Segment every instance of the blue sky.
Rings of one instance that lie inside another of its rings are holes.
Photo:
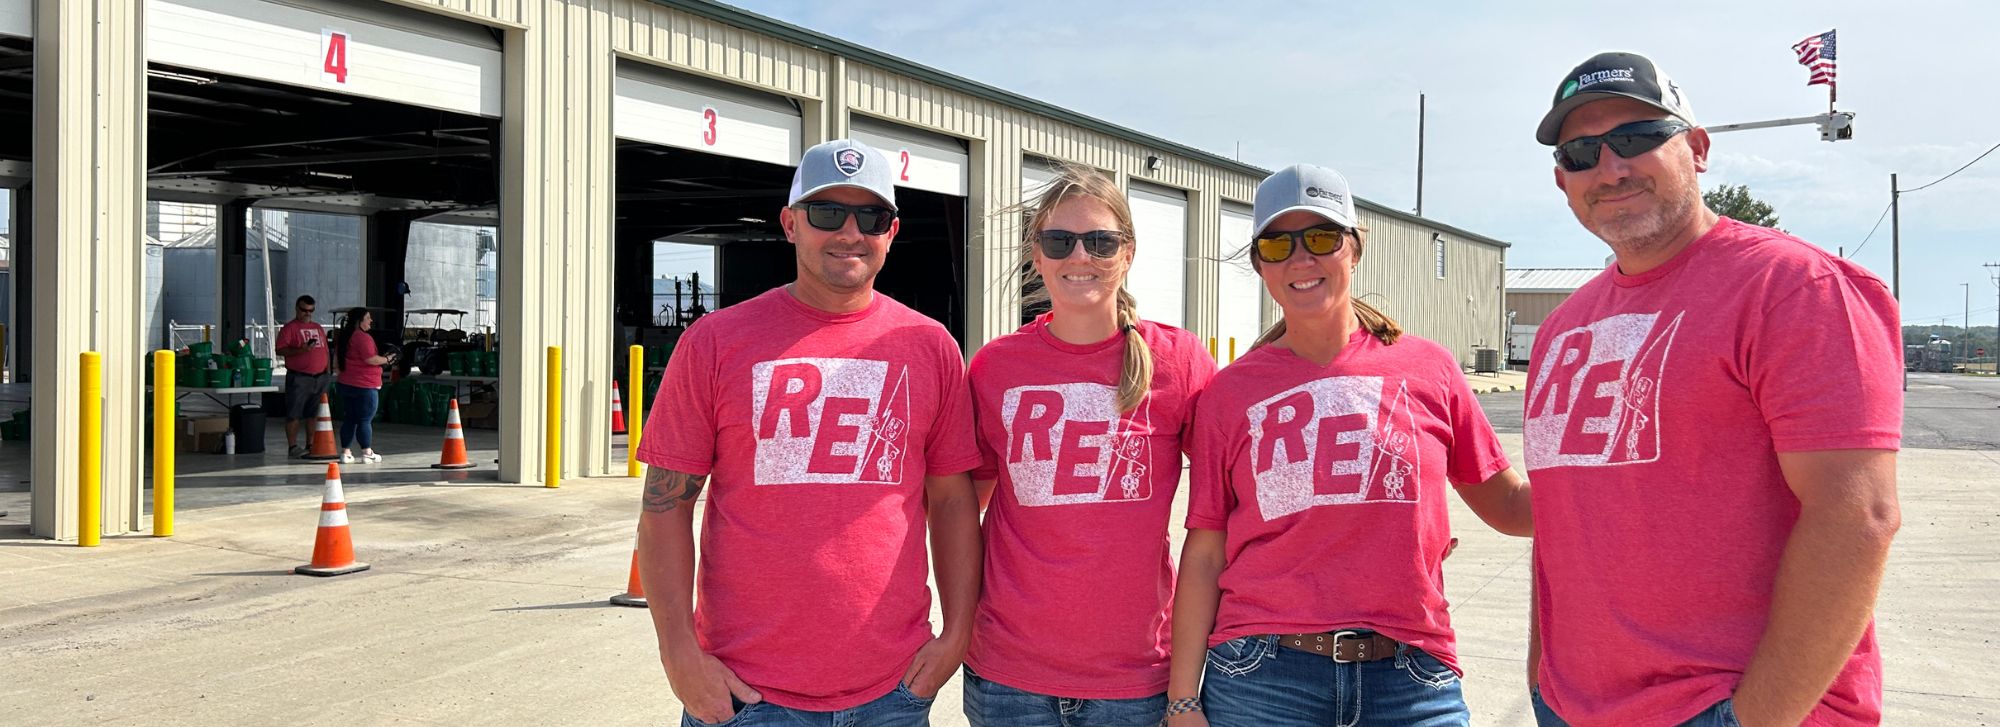
[[[1343,170],[1363,198],[1406,210],[1414,205],[1418,93],[1428,95],[1425,215],[1513,243],[1510,267],[1600,266],[1609,249],[1578,225],[1553,186],[1549,154],[1531,135],[1560,78],[1580,60],[1599,50],[1632,50],[1650,55],[1688,91],[1700,122],[1714,124],[1809,115],[1826,110],[1826,87],[1809,86],[1789,47],[1808,35],[1839,28],[1840,109],[1858,112],[1855,140],[1826,144],[1810,126],[1719,134],[1703,187],[1741,183],[1777,208],[1782,228],[1827,248],[1856,250],[1888,203],[1890,172],[1906,190],[1938,179],[2000,141],[2000,96],[1985,91],[2000,4],[1975,2],[1580,3],[1197,2],[1101,3],[1024,0],[1006,2],[852,0],[836,3],[730,0],[743,8],[1214,153],[1270,168],[1303,161]],[[2000,152],[1932,189],[1906,195],[1901,209],[1905,322],[1959,322],[1968,282],[1974,326],[1995,321],[1995,288],[1981,263],[2000,262]],[[1853,258],[1888,279],[1891,265],[1889,222]]]

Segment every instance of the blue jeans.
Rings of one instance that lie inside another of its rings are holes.
[[[1470,724],[1470,713],[1464,702],[1458,675],[1423,650],[1403,645],[1393,658],[1360,663],[1337,663],[1327,656],[1281,648],[1273,635],[1237,638],[1208,649],[1201,695],[1207,719],[1213,727],[1278,727],[1301,726],[1464,727]]]
[[[899,684],[892,692],[871,702],[849,709],[831,712],[815,712],[788,708],[768,703],[744,704],[731,698],[735,716],[717,725],[731,727],[928,727],[930,708],[935,698],[926,699],[917,696],[905,685]],[[683,712],[682,727],[709,727],[710,723],[702,722]]]
[[[379,390],[353,386],[342,383],[337,385],[343,408],[340,436],[341,447],[346,450],[358,439],[362,449],[372,448],[372,422],[377,410]]]
[[[1726,699],[1713,705],[1705,711],[1686,722],[1680,727],[1742,727],[1733,710],[1732,700]],[[1546,704],[1538,689],[1531,689],[1531,699],[1538,727],[1569,727],[1569,725]]]
[[[1164,718],[1167,702],[1165,692],[1149,697],[1126,699],[1092,699],[1049,696],[1019,689],[983,679],[968,666],[964,668],[963,693],[964,712],[971,727],[1157,727]]]

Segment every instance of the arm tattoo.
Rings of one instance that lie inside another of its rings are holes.
[[[707,480],[707,475],[692,475],[663,468],[655,467],[648,470],[643,499],[643,511],[656,513],[670,511],[684,503],[691,503],[699,495]]]

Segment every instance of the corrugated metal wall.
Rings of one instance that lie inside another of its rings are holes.
[[[1504,281],[1503,249],[1468,239],[1450,232],[1365,208],[1359,210],[1363,225],[1369,228],[1367,243],[1356,276],[1355,293],[1399,322],[1406,331],[1443,345],[1468,366],[1472,362],[1474,346],[1502,348],[1504,320],[1501,286]],[[1441,234],[1445,245],[1445,276],[1440,280],[1436,274],[1433,234]]]
[[[140,418],[142,394],[141,263],[144,242],[145,86],[140,14],[143,0],[38,0],[35,5],[33,257],[33,376],[32,532],[43,537],[76,538],[80,353],[93,350],[102,355],[103,532],[118,533],[137,529],[141,517]]]
[[[1556,307],[1574,293],[1522,293],[1509,291],[1506,296],[1508,310],[1516,312],[1515,325],[1540,325],[1553,311]]]

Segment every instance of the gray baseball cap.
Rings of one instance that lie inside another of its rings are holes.
[[[1253,213],[1253,235],[1261,235],[1272,220],[1288,212],[1299,210],[1310,211],[1330,221],[1349,228],[1358,227],[1352,195],[1347,180],[1339,173],[1329,168],[1306,164],[1299,164],[1280,170],[1261,182],[1256,189]]]
[[[1557,146],[1561,127],[1568,114],[1580,105],[1613,96],[1630,98],[1655,107],[1691,126],[1698,127],[1690,102],[1676,83],[1644,55],[1626,52],[1604,52],[1587,59],[1571,71],[1557,88],[1551,110],[1542,118],[1536,133],[1536,140],[1543,145]]]
[[[883,153],[863,143],[849,139],[838,139],[813,146],[805,151],[795,171],[790,188],[787,205],[792,205],[824,190],[841,186],[863,189],[876,195],[892,210],[897,209],[894,186],[894,175],[891,164]]]

